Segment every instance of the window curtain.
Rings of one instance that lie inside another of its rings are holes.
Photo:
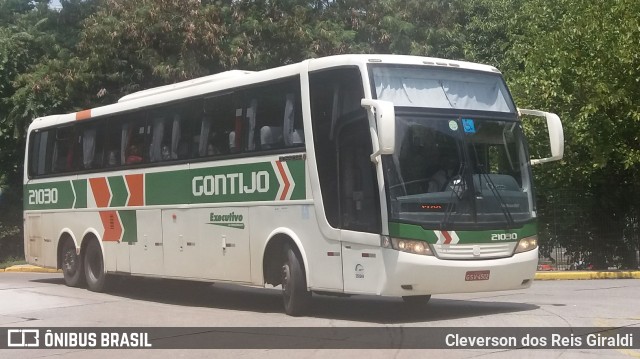
[[[171,142],[171,146],[170,159],[178,159],[178,152],[181,136],[181,118],[177,113],[173,118],[172,131]]]
[[[153,120],[153,128],[151,145],[150,150],[150,158],[151,162],[156,162],[162,160],[162,142],[164,135],[165,119],[164,117],[160,117]]]
[[[283,132],[284,136],[284,141],[286,146],[290,146],[293,144],[294,122],[294,112],[295,98],[294,94],[286,94],[286,101],[284,115]]]
[[[375,68],[373,74],[378,99],[394,102],[395,106],[443,108],[509,112],[514,110],[507,96],[506,89],[499,76],[495,75],[454,70],[418,69]]]
[[[209,134],[211,126],[211,118],[208,116],[203,116],[201,124],[201,128],[199,140],[198,155],[201,157],[207,155],[207,149]]]
[[[83,164],[85,169],[91,168],[95,157],[96,135],[96,128],[91,128],[83,131],[82,145],[83,155]]]

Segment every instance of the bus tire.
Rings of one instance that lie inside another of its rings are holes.
[[[108,277],[104,268],[104,262],[101,248],[97,240],[90,240],[84,252],[84,262],[85,276],[88,289],[95,292],[101,292],[105,291]]]
[[[75,243],[69,238],[64,240],[62,247],[61,259],[62,261],[61,266],[63,273],[65,284],[71,287],[79,287],[84,285],[85,279],[84,267],[81,258],[77,253]]]
[[[282,268],[282,291],[285,313],[291,316],[300,316],[308,309],[311,299],[311,292],[307,290],[306,278],[304,268],[300,256],[288,245],[284,245],[284,262]]]
[[[420,306],[426,306],[430,300],[431,299],[431,295],[418,295],[414,296],[402,296],[403,302],[407,305],[419,307]]]

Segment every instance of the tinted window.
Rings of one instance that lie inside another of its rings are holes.
[[[299,77],[266,84],[258,84],[253,87],[191,100],[183,100],[176,103],[137,110],[132,112],[70,123],[58,128],[33,131],[30,141],[29,175],[36,176],[63,173],[91,171],[102,169],[114,170],[120,167],[223,156],[231,154],[300,147],[304,145],[304,135],[300,97]]]
[[[316,159],[325,213],[328,222],[332,227],[375,232],[379,232],[379,200],[377,196],[377,183],[373,166],[369,158],[371,152],[371,139],[365,110],[359,104],[364,95],[361,75],[356,67],[316,72],[310,75],[310,90],[312,121]]]

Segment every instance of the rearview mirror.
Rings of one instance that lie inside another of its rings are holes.
[[[548,130],[551,153],[551,157],[536,159],[531,159],[531,164],[533,165],[560,160],[563,156],[564,148],[564,137],[562,124],[559,118],[556,114],[536,110],[522,109],[518,109],[520,114],[535,116],[545,118]]]
[[[389,101],[366,99],[361,99],[361,106],[373,110],[375,116],[379,149],[372,155],[372,159],[378,155],[383,154],[393,154],[395,147],[395,111],[393,103]]]

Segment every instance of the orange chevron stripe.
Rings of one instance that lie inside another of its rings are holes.
[[[144,206],[144,178],[143,174],[136,174],[134,175],[126,175],[125,180],[130,194],[127,206]]]
[[[111,199],[111,196],[107,180],[104,176],[100,178],[94,178],[88,179],[96,202],[96,205],[100,208],[104,207],[108,207]]]
[[[103,241],[120,241],[123,231],[122,225],[118,216],[117,211],[101,211],[100,214],[101,220],[104,228]]]
[[[284,188],[282,193],[280,197],[280,200],[285,200],[288,192],[290,188],[290,183],[288,178],[284,169],[281,161],[276,161],[276,164],[283,180],[284,182]]]
[[[443,231],[441,232],[445,238],[444,244],[449,244],[451,243],[453,239],[448,231]]]

